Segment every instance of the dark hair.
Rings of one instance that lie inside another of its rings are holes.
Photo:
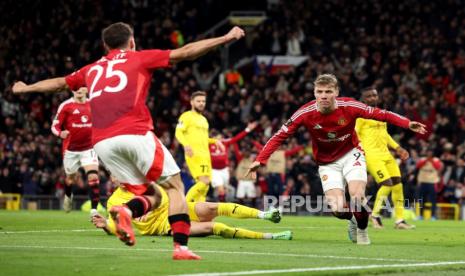
[[[373,90],[376,90],[376,87],[374,86],[367,86],[369,87],[365,87],[361,89],[361,91],[362,93]]]
[[[127,24],[122,22],[111,24],[111,25],[102,30],[102,39],[105,45],[110,49],[117,49],[126,47],[130,38],[133,36],[133,30],[131,26]]]
[[[207,94],[205,91],[197,91],[193,93],[192,93],[190,98],[191,98],[192,101],[195,97],[200,96],[205,96],[206,98]]]

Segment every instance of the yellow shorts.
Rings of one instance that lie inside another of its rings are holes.
[[[389,179],[393,177],[400,177],[401,175],[399,167],[396,161],[393,156],[389,154],[390,155],[377,155],[371,156],[367,155],[366,157],[367,169],[370,174],[375,179],[376,183],[380,183]],[[395,184],[397,183],[392,183]]]
[[[209,155],[199,156],[194,155],[192,158],[186,156],[186,163],[193,178],[196,180],[201,176],[208,176],[210,180],[211,178],[212,169],[211,166],[211,159]]]

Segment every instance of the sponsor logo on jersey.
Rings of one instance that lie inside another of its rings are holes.
[[[322,129],[322,126],[318,124],[317,124],[312,128],[315,129]]]
[[[77,109],[75,109],[72,114],[80,114],[80,111]]]
[[[318,137],[317,139],[322,142],[340,142],[344,141],[350,137],[351,137],[351,134],[347,134],[337,138],[334,136],[336,138],[332,138],[326,139],[320,138]],[[328,132],[328,136],[329,138],[329,134]]]
[[[81,115],[81,122],[83,123],[87,123],[89,119],[87,115],[83,115],[82,117]]]

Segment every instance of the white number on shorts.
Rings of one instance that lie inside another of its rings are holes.
[[[108,61],[108,66],[106,67],[105,78],[110,78],[115,76],[118,77],[119,81],[117,85],[112,87],[113,86],[109,86],[103,87],[103,91],[110,93],[116,93],[121,91],[127,86],[128,80],[127,75],[123,71],[119,70],[113,70],[113,66],[119,63],[123,63],[127,61],[127,59],[121,59],[115,60]],[[100,96],[102,92],[101,90],[94,91],[95,87],[97,83],[100,79],[102,77],[104,68],[100,65],[97,64],[90,68],[88,75],[93,71],[96,71],[96,74],[93,80],[90,90],[89,95],[90,93],[90,99]]]

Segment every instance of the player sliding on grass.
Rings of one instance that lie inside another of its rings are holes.
[[[280,212],[276,209],[263,212],[256,209],[233,203],[193,202],[188,202],[189,215],[191,222],[190,236],[202,236],[215,235],[227,238],[271,239],[288,240],[292,239],[292,231],[287,231],[276,233],[265,233],[253,231],[241,228],[232,227],[222,223],[213,221],[213,219],[219,216],[223,216],[243,219],[248,218],[269,220],[275,223],[279,223],[281,219]],[[168,219],[169,198],[163,189],[155,187],[157,190],[157,196],[160,202],[160,206],[156,209],[139,218],[131,220],[132,222],[142,235],[153,235],[164,236],[171,235],[171,228]],[[115,206],[124,204],[133,198],[134,194],[129,192],[123,187],[119,187],[108,200],[107,207]],[[116,230],[114,221],[110,217],[108,220],[100,215],[93,217],[92,221],[96,227],[104,229],[108,233],[114,234]]]
[[[338,81],[333,74],[323,74],[318,76],[314,83],[314,94],[316,99],[302,106],[294,114],[267,143],[254,162],[250,165],[248,173],[256,176],[256,171],[260,166],[265,164],[272,153],[290,136],[297,131],[300,126],[305,126],[311,137],[314,158],[319,163],[319,173],[325,195],[334,215],[338,218],[349,220],[349,237],[352,241],[363,245],[370,244],[367,229],[369,214],[366,204],[365,191],[367,179],[365,156],[359,145],[359,141],[354,129],[357,118],[374,119],[391,123],[421,133],[426,133],[424,125],[388,111],[371,107],[350,98],[338,97],[339,93]],[[344,182],[347,182],[353,210],[346,208],[344,188]]]
[[[165,186],[170,199],[169,220],[173,233],[174,250],[173,260],[197,260],[201,258],[189,250],[187,246],[190,223],[186,201],[184,195],[184,187],[180,177],[180,170],[170,153],[153,132],[153,122],[146,101],[152,80],[152,73],[158,68],[165,68],[184,60],[193,60],[205,54],[216,47],[241,38],[246,34],[238,27],[234,27],[224,36],[206,39],[190,43],[178,49],[170,50],[150,50],[136,51],[136,45],[132,27],[122,22],[112,24],[102,31],[103,46],[109,53],[93,63],[87,65],[67,76],[44,80],[30,85],[17,81],[12,88],[14,93],[46,92],[60,92],[68,89],[76,90],[82,87],[88,87],[93,121],[92,138],[94,149],[109,171],[129,190],[138,195],[123,206],[114,206],[110,211],[116,223],[118,237],[127,245],[135,245],[135,239],[130,219],[141,217],[155,207],[154,190],[149,188],[149,183],[153,181]]]

